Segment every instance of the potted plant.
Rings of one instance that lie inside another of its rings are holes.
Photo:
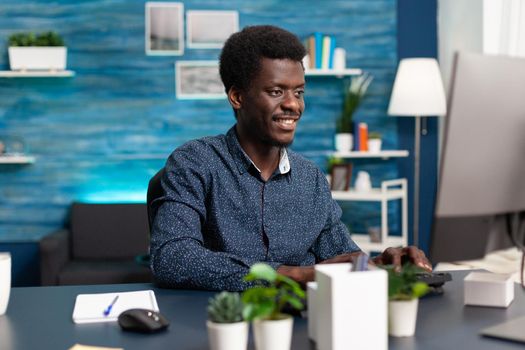
[[[67,49],[61,36],[54,32],[47,32],[36,35],[33,33],[16,33],[11,35],[8,40],[9,61],[11,70],[64,70],[66,66],[67,54]]]
[[[271,266],[263,263],[256,263],[250,269],[249,274],[245,276],[245,281],[252,281],[256,284],[242,293],[242,299],[245,305],[243,312],[244,320],[253,321],[255,346],[256,350],[289,350],[291,346],[292,333],[293,327],[293,319],[291,315],[285,313],[285,307],[289,307],[293,309],[301,310],[303,306],[302,298],[306,295],[298,283],[287,277],[277,273]]]
[[[367,140],[368,146],[368,151],[371,153],[379,153],[381,150],[382,142],[381,138],[381,134],[377,132],[370,132],[368,136],[368,142]]]
[[[412,264],[407,263],[400,269],[396,269],[393,265],[384,266],[388,273],[388,283],[389,305],[388,309],[389,327],[389,335],[399,337],[413,336],[415,332],[418,304],[418,298],[424,295],[428,292],[429,288],[426,283],[418,281],[417,277],[417,273],[424,272],[424,270]]]
[[[243,306],[239,293],[223,292],[217,294],[214,298],[210,298],[207,310],[208,314],[208,318],[207,325],[210,349],[215,350],[244,350],[247,348],[248,336],[248,322],[244,321],[242,316]]]
[[[350,151],[353,145],[352,124],[353,115],[363,100],[369,86],[373,79],[373,77],[367,74],[364,74],[351,79],[349,84],[345,85],[343,107],[340,115],[337,121],[336,129],[335,146],[337,151],[344,152]]]

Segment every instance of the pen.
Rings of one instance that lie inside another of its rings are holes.
[[[110,304],[103,312],[104,316],[108,316],[110,313],[112,308],[115,304],[117,301],[119,297],[119,295],[117,295]]]

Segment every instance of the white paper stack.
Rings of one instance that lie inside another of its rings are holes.
[[[159,311],[158,305],[153,290],[145,290],[141,291],[115,293],[81,294],[77,296],[72,317],[74,323],[86,323],[107,322],[116,321],[121,313],[126,310],[136,308],[149,309],[147,310]],[[112,303],[116,296],[119,297],[112,307],[110,313],[105,317],[104,311]]]

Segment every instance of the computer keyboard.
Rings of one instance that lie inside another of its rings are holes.
[[[428,284],[430,288],[429,294],[432,295],[443,294],[444,290],[443,289],[443,285],[447,282],[452,280],[450,273],[444,272],[425,272],[417,274],[417,279],[422,282],[424,282]]]

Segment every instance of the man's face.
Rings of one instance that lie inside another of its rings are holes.
[[[253,144],[261,144],[280,147],[290,145],[293,141],[296,127],[304,109],[304,101],[303,97],[305,84],[304,71],[301,63],[288,59],[274,59],[262,58],[261,63],[261,70],[254,78],[247,90],[239,93],[239,107],[237,113],[238,132]]]

